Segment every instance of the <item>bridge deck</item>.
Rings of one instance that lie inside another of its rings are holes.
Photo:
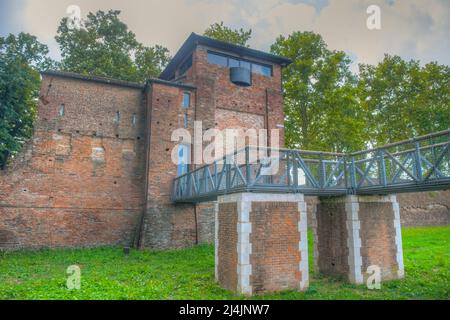
[[[214,200],[220,195],[241,192],[300,193],[317,196],[334,196],[350,194],[368,195],[373,194],[385,194],[450,189],[450,129],[428,135],[372,149],[349,154],[255,147],[249,146],[210,164],[203,166],[176,178],[173,183],[172,200],[176,203],[194,203]]]

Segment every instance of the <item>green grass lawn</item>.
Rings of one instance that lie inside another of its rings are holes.
[[[204,245],[189,249],[173,251],[132,251],[129,257],[124,256],[121,248],[103,248],[91,249],[6,252],[0,253],[0,299],[244,299],[220,288],[214,281],[214,250],[212,246]],[[413,228],[403,229],[404,254],[406,278],[402,280],[383,283],[381,290],[369,290],[364,286],[357,286],[317,275],[310,274],[311,279],[309,288],[305,293],[290,292],[254,297],[256,299],[450,299],[450,227],[433,227],[431,228]],[[71,265],[80,265],[82,274],[81,290],[67,290],[66,285],[66,268]],[[310,268],[312,265],[312,245],[310,236]]]

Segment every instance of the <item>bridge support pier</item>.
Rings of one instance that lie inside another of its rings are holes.
[[[215,216],[215,271],[216,279],[222,287],[246,295],[251,295],[290,289],[299,290],[305,290],[309,285],[307,238],[306,204],[302,194],[237,193],[223,196],[219,196]]]
[[[399,205],[394,194],[390,196],[349,196],[329,198],[321,198],[316,211],[316,215],[313,219],[313,229],[315,242],[315,258],[318,271],[325,275],[342,276],[352,283],[364,283],[373,272],[373,268],[381,271],[381,281],[402,278],[404,273]]]

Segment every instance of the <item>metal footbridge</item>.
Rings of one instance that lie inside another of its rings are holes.
[[[173,182],[171,200],[176,203],[195,203],[214,200],[220,195],[240,192],[301,193],[307,195],[322,196],[392,194],[406,192],[414,192],[450,189],[450,129],[368,150],[349,154],[255,147],[249,146],[212,163],[198,168],[178,177]]]

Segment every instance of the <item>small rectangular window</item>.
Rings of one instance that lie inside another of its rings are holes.
[[[178,148],[178,157],[177,172],[178,176],[180,176],[188,172],[188,168],[190,156],[189,152],[190,150],[189,145],[181,144]]]
[[[116,115],[115,122],[118,124],[120,121],[120,112],[118,111],[117,110]]]
[[[240,67],[247,69],[249,69],[250,71],[251,67],[251,63],[246,61],[240,61]]]
[[[209,63],[223,66],[227,66],[228,64],[228,58],[224,56],[208,52],[208,61]]]
[[[132,119],[132,125],[135,126],[136,126],[137,121],[137,117],[136,114],[133,114]]]
[[[260,74],[268,77],[272,76],[272,68],[269,66],[253,63],[252,66],[252,72]]]
[[[62,103],[59,107],[59,114],[61,117],[65,115],[65,105],[63,104]]]
[[[183,108],[188,109],[190,106],[190,93],[187,93],[187,92],[183,94]]]
[[[272,66],[244,60],[234,57],[223,54],[218,53],[208,52],[208,63],[224,66],[228,66],[230,68],[235,67],[239,67],[247,69],[252,71],[252,72],[260,74],[269,77],[273,76],[273,71]]]
[[[230,58],[229,59],[229,66],[230,68],[235,67],[239,67],[239,65],[240,61],[236,59]]]

